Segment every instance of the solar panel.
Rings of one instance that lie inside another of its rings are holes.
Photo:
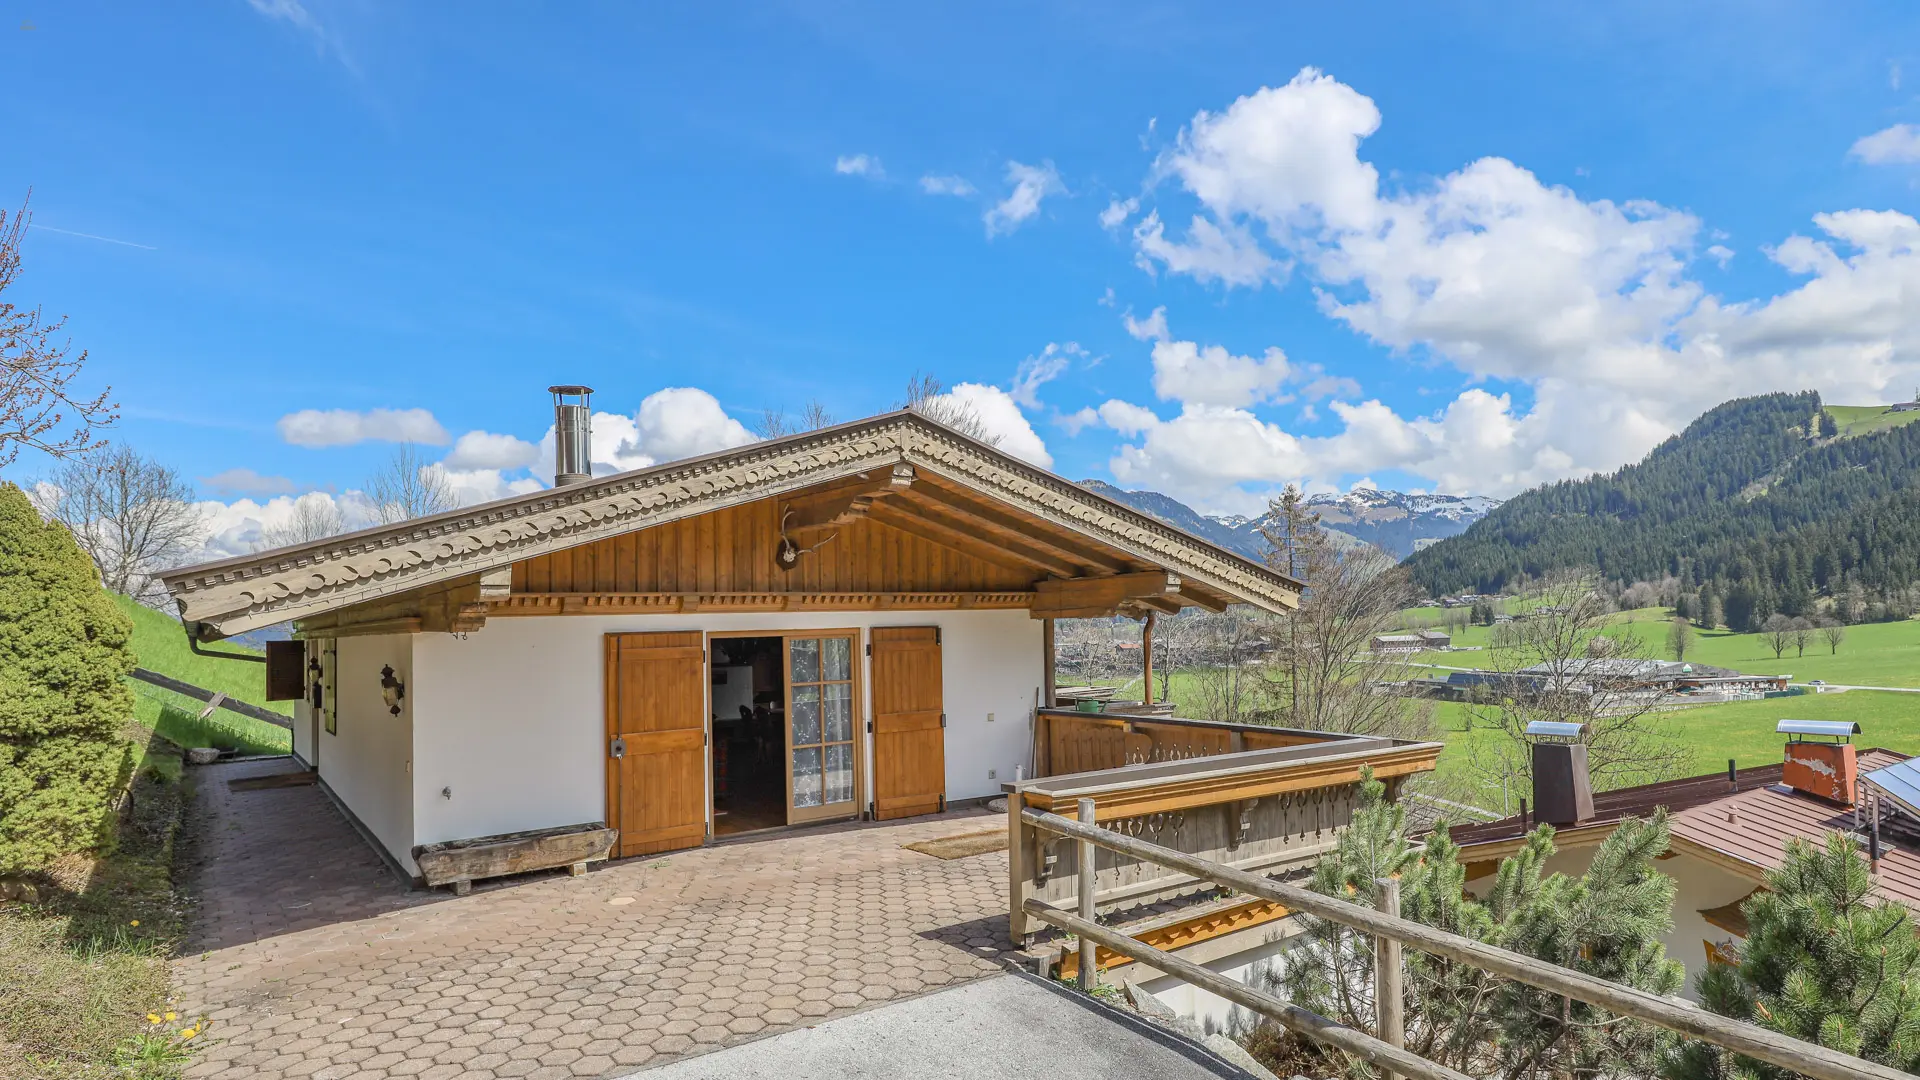
[[[1920,821],[1920,765],[1913,759],[1871,770],[1861,775],[1858,781],[1872,787],[1910,817]]]
[[[1859,723],[1842,721],[1829,721],[1795,720],[1780,720],[1776,729],[1776,733],[1844,737],[1861,734]]]
[[[1567,738],[1577,738],[1589,733],[1587,725],[1580,723],[1544,721],[1533,721],[1527,725],[1526,734],[1530,736],[1543,736]]]

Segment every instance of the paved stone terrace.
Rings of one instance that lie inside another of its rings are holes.
[[[580,879],[558,874],[480,885],[465,899],[401,886],[315,786],[230,793],[228,778],[292,769],[280,760],[215,766],[195,771],[201,794],[199,951],[174,965],[183,1012],[210,1016],[212,1044],[197,1057],[189,1076],[311,1077],[315,1080],[611,1076],[1005,970],[1005,854],[948,861],[901,849],[905,843],[992,826],[999,817],[965,812],[907,822],[818,829],[601,867]]]

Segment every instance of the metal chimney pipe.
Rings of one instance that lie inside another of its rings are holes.
[[[590,418],[589,399],[592,388],[579,385],[556,385],[548,387],[554,398],[555,418],[556,487],[581,482],[591,478],[590,444]]]

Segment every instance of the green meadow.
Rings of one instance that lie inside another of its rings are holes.
[[[120,595],[115,599],[133,622],[133,649],[139,666],[206,689],[225,693],[228,697],[292,716],[291,702],[269,702],[265,700],[265,664],[197,655],[189,648],[179,620]],[[174,745],[185,748],[210,746],[253,754],[288,753],[292,747],[288,730],[225,710],[216,710],[204,721],[198,717],[205,704],[137,680],[127,680],[136,697],[135,719]],[[211,647],[218,651],[260,655],[260,651],[228,642]]]

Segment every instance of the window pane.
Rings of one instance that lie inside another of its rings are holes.
[[[830,683],[820,687],[824,693],[823,707],[825,735],[824,742],[849,742],[852,738],[851,685],[846,683]]]
[[[821,743],[821,715],[820,686],[797,686],[792,689],[792,742],[796,747]]]
[[[795,639],[790,642],[791,678],[794,683],[820,682],[820,639]]]
[[[854,798],[853,781],[853,749],[850,743],[826,746],[825,804],[849,803]]]
[[[821,751],[817,746],[794,750],[793,755],[793,806],[798,809],[822,806],[822,764]]]
[[[851,638],[829,638],[824,640],[824,680],[851,680],[850,662],[851,658]]]

